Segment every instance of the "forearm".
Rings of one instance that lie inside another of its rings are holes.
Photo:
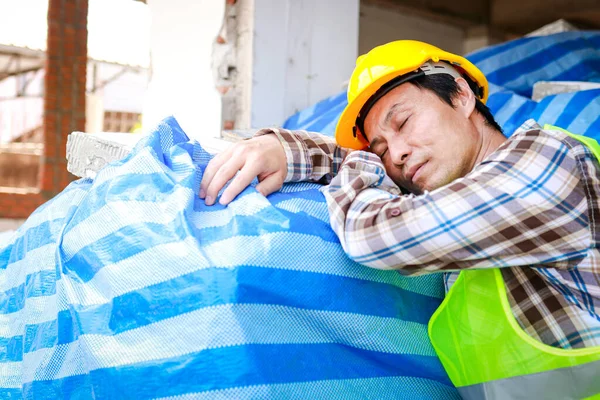
[[[547,180],[546,170],[537,171],[525,165],[521,168],[520,180],[516,180],[509,174],[496,172],[497,166],[505,166],[502,159],[496,164],[490,161],[465,177],[433,191],[418,196],[412,195],[401,196],[385,174],[381,163],[373,153],[355,152],[347,157],[339,173],[323,191],[327,200],[331,224],[349,257],[359,263],[379,269],[395,269],[407,274],[415,274],[530,265],[551,265],[555,268],[567,268],[586,254],[590,234],[585,219],[586,199],[574,183],[578,175],[568,175],[564,182],[551,188],[542,187]],[[565,201],[571,206],[565,208]]]
[[[355,152],[348,156],[341,167],[339,174],[333,179],[329,186],[322,189],[328,205],[332,229],[336,232],[345,251],[349,257],[371,267],[379,269],[395,269],[402,268],[404,264],[380,259],[369,255],[386,250],[387,245],[383,233],[377,231],[380,227],[389,224],[391,218],[398,216],[393,210],[412,196],[402,196],[399,187],[395,185],[387,175],[379,158],[373,154],[365,152]]]

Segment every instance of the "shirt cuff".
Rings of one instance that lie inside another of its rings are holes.
[[[287,165],[287,174],[283,182],[295,182],[307,180],[311,177],[312,171],[311,157],[308,149],[301,136],[292,131],[284,129],[272,128],[264,128],[255,133],[254,137],[270,134],[275,134],[279,140],[283,147],[286,155]]]
[[[358,172],[365,179],[365,183],[368,183],[368,186],[381,189],[396,195],[401,195],[401,190],[391,179],[386,173],[383,163],[379,157],[371,152],[363,151],[354,151],[348,155],[342,164],[341,171],[347,170],[352,170]]]

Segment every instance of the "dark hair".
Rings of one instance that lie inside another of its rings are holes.
[[[440,99],[454,108],[453,100],[459,93],[459,88],[453,77],[448,74],[436,74],[432,75],[421,76],[408,81],[419,88],[430,90],[435,93]],[[503,130],[495,120],[489,108],[476,97],[475,110],[483,116],[487,125],[495,129],[503,134]],[[476,84],[467,77],[465,79],[471,88]]]

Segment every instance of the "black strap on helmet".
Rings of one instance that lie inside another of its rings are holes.
[[[476,82],[465,73],[457,70],[461,68],[457,65],[444,61],[438,62],[428,62],[416,70],[397,77],[382,85],[366,102],[361,109],[356,119],[355,126],[353,126],[353,137],[357,137],[358,130],[368,143],[364,128],[364,122],[369,112],[376,102],[396,87],[413,79],[426,75],[441,74],[445,73],[455,77],[463,77],[477,98],[481,99],[483,95],[483,87],[479,86]]]
[[[418,70],[396,77],[383,85],[371,96],[363,106],[358,114],[353,130],[353,134],[356,139],[357,135],[357,129],[361,133],[364,139],[368,142],[368,140],[364,132],[364,122],[367,115],[376,102],[392,90],[398,86],[411,80],[426,75],[420,68]]]

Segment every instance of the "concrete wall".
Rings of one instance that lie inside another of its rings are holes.
[[[197,138],[218,136],[220,131],[220,100],[214,85],[211,68],[211,58],[212,46],[221,24],[225,2],[221,0],[147,0],[152,20],[150,31],[152,75],[144,105],[143,126],[147,129],[169,115],[174,115],[189,136]]]
[[[122,72],[123,67],[112,64],[105,64],[99,63],[97,66],[97,78],[99,83],[107,80],[111,80],[100,92],[103,98],[103,106],[105,110],[128,112],[143,113],[144,98],[148,85],[150,77],[149,71],[145,70]],[[88,66],[88,89],[91,89],[91,73],[92,65]],[[112,77],[119,75],[116,79],[112,80]]]
[[[466,35],[465,30],[455,26],[422,18],[418,16],[403,14],[393,9],[361,4],[360,9],[359,46],[359,53],[364,54],[374,47],[394,40],[407,39],[419,40],[430,43],[450,52],[463,54],[463,45]]]
[[[342,84],[350,76],[357,56],[359,0],[254,0],[254,29],[251,102],[251,127],[257,127],[282,124],[292,114],[342,90]]]
[[[255,128],[282,124],[292,114],[342,90],[342,85],[350,76],[357,56],[380,44],[399,39],[415,39],[431,43],[451,52],[464,54],[466,42],[469,51],[488,40],[484,33],[474,32],[470,36],[464,28],[403,13],[397,10],[373,5],[361,5],[359,0],[237,0],[235,4],[237,25],[235,68],[237,72],[235,87],[236,98],[235,129]],[[147,0],[152,18],[151,33],[152,77],[144,107],[144,127],[149,127],[168,115],[174,114],[191,137],[210,138],[219,136],[221,124],[221,99],[216,89],[211,67],[214,42],[223,22],[225,0]]]
[[[236,129],[255,128],[282,124],[292,114],[342,90],[342,84],[350,77],[357,56],[380,44],[399,39],[414,39],[429,42],[452,52],[462,53],[466,34],[464,29],[385,8],[369,5],[360,5],[360,0],[237,0],[235,4],[237,21],[236,80]],[[189,135],[198,138],[219,136],[221,120],[221,103],[211,71],[211,59],[213,44],[223,21],[225,0],[147,0],[152,17],[151,35],[152,77],[144,108],[144,126],[149,127],[167,115],[174,114]]]
[[[466,30],[466,35],[463,46],[463,54],[467,55],[472,52],[482,48],[503,42],[507,39],[504,34],[495,31],[486,26],[475,26]]]

